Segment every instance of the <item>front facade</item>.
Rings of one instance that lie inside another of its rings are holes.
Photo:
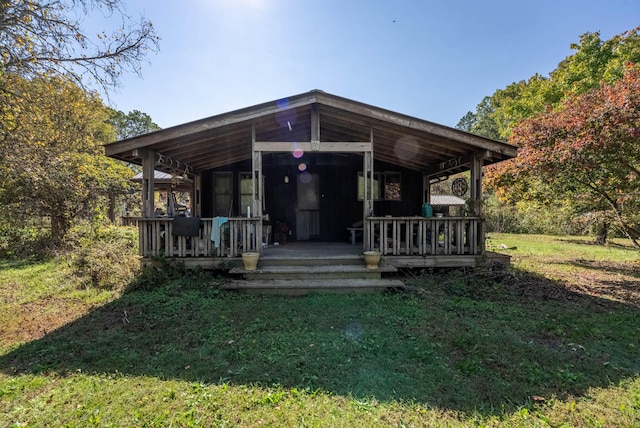
[[[387,256],[387,262],[399,266],[457,266],[476,265],[485,254],[484,233],[479,203],[468,204],[474,209],[461,216],[423,216],[422,206],[430,200],[430,184],[454,174],[469,171],[468,190],[461,196],[470,201],[481,201],[482,166],[517,156],[516,148],[510,145],[318,91],[306,93],[193,122],[106,145],[106,155],[142,165],[143,218],[139,219],[141,256],[148,257],[159,254],[205,265],[225,263],[247,251],[261,252],[264,246],[287,241],[350,242],[367,250],[378,250]],[[191,218],[187,220],[154,216],[154,196],[156,170],[180,177],[191,183]]]

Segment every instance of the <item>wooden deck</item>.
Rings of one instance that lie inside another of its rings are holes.
[[[352,245],[348,243],[334,242],[317,242],[305,241],[303,242],[291,242],[285,245],[270,245],[263,249],[260,259],[262,263],[267,262],[271,265],[292,266],[303,264],[312,264],[316,266],[337,264],[344,265],[364,265],[361,245]],[[397,256],[389,255],[383,256],[384,264],[396,268],[477,267],[496,262],[509,266],[510,256],[491,252],[487,252],[483,255],[401,255]],[[183,263],[186,268],[220,269],[225,270],[242,267],[242,260],[239,255],[235,257],[198,256],[188,257],[166,257],[173,261]],[[142,256],[141,261],[144,266],[153,261],[153,256],[147,257]]]
[[[154,261],[154,257],[162,256],[172,261],[182,263],[187,268],[199,268],[226,271],[239,278],[227,285],[228,289],[267,293],[301,294],[324,291],[337,292],[370,291],[404,287],[400,279],[388,277],[399,269],[477,267],[497,262],[508,265],[509,257],[485,252],[481,220],[471,217],[424,218],[420,217],[370,217],[364,223],[365,243],[296,241],[281,245],[267,244],[262,234],[263,226],[259,218],[230,218],[220,230],[218,247],[212,244],[211,238],[214,219],[199,219],[199,228],[189,236],[174,236],[180,224],[173,225],[173,219],[138,219],[140,252],[143,266]],[[367,270],[363,256],[364,249],[380,251],[383,255],[381,266],[375,270]],[[257,271],[244,271],[241,254],[246,251],[261,253]]]

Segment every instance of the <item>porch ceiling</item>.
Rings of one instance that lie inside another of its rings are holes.
[[[317,109],[319,114],[321,142],[368,142],[373,134],[374,158],[431,175],[443,169],[439,166],[461,157],[466,159],[471,153],[481,151],[487,165],[517,156],[517,150],[514,146],[430,122],[332,95],[318,90],[303,94],[242,109],[165,129],[156,132],[108,144],[104,147],[106,155],[131,163],[140,164],[139,149],[151,150],[193,168],[194,172],[221,167],[251,158],[252,144],[252,125],[255,126],[256,141],[269,142],[307,142],[311,140],[312,110]],[[170,172],[171,167],[158,164],[157,169]],[[467,168],[457,165],[461,171]]]

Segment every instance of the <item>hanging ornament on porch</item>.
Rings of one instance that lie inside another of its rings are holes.
[[[451,185],[451,190],[453,194],[454,195],[459,197],[464,195],[467,192],[468,188],[468,184],[466,179],[461,177],[459,177],[454,180]]]
[[[171,179],[171,184],[172,188],[173,188],[177,187],[179,183],[179,179],[178,175],[174,172],[172,172]]]

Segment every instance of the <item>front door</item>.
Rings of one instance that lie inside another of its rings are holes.
[[[305,172],[297,176],[297,192],[296,215],[296,236],[297,240],[307,240],[320,235],[320,186],[318,174],[311,174]]]

